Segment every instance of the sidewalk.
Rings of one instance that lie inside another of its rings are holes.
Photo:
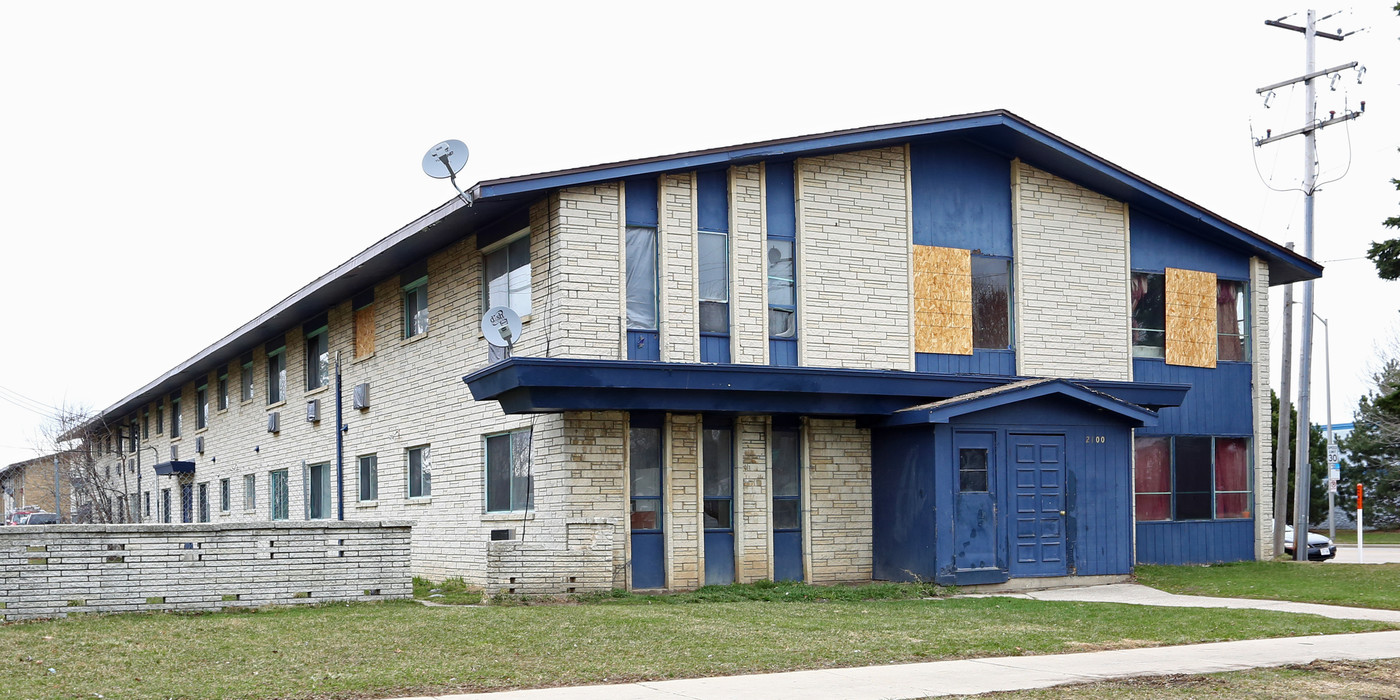
[[[693,700],[767,700],[777,697],[802,697],[814,700],[871,700],[906,699],[1027,689],[1145,675],[1212,673],[1326,660],[1368,660],[1400,657],[1400,632],[1396,631],[1285,638],[1051,655],[1005,657],[623,684],[523,690],[467,695],[434,696],[438,700]],[[1400,622],[1400,612],[1312,604],[1174,595],[1132,583],[1101,586],[1012,594],[1008,596],[1044,600],[1068,600],[1166,606],[1250,608],[1319,615],[1337,618]]]

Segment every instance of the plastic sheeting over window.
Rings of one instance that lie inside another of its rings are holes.
[[[658,326],[657,291],[658,286],[657,269],[657,230],[652,227],[630,226],[626,230],[626,299],[628,328],[639,330],[656,330]]]

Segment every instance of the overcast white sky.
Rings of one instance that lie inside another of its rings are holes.
[[[1002,107],[1269,238],[1302,242],[1301,195],[1269,191],[1255,167],[1277,188],[1297,187],[1302,169],[1301,140],[1255,150],[1249,133],[1300,127],[1302,88],[1283,88],[1267,111],[1253,89],[1304,73],[1302,35],[1262,25],[1307,7],[1287,2],[1061,3],[847,3],[472,3],[245,2],[236,4],[128,2],[5,3],[0,13],[0,300],[0,466],[31,457],[41,415],[21,404],[108,406],[453,194],[448,184],[422,175],[419,158],[436,141],[458,137],[472,147],[463,185],[483,179],[851,127]],[[1317,288],[1318,312],[1332,324],[1334,420],[1349,420],[1379,343],[1396,337],[1400,283],[1379,281],[1363,253],[1369,241],[1395,235],[1379,223],[1400,209],[1390,177],[1400,177],[1398,20],[1387,1],[1372,0],[1323,22],[1325,31],[1369,29],[1342,42],[1318,41],[1319,68],[1360,60],[1369,69],[1361,86],[1348,71],[1335,92],[1320,88],[1320,112],[1368,101],[1365,117],[1324,131],[1319,143],[1323,179],[1346,175],[1317,198],[1317,258],[1328,266]],[[1314,418],[1325,417],[1319,346]]]

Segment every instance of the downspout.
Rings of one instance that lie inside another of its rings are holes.
[[[337,520],[344,521],[343,459],[343,437],[347,427],[343,422],[342,380],[340,351],[337,350],[335,368],[335,404],[336,444],[335,448],[337,492]]]

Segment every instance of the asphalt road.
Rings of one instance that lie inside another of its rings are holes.
[[[1377,563],[1400,563],[1400,545],[1379,545],[1365,546],[1363,541],[1364,551],[1364,563],[1370,564]],[[1358,555],[1357,548],[1353,545],[1341,545],[1335,558],[1329,561],[1337,563],[1358,563]]]

